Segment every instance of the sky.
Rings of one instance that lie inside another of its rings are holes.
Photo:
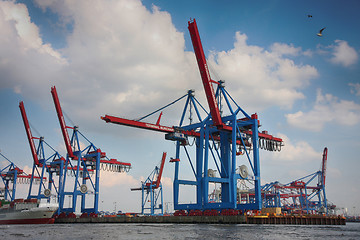
[[[207,106],[187,26],[190,19],[196,19],[213,80],[225,80],[226,88],[241,107],[250,114],[257,113],[263,130],[282,138],[285,144],[281,152],[273,153],[260,150],[261,172],[261,183],[277,181],[286,183],[320,170],[323,148],[328,147],[326,187],[327,198],[339,208],[339,214],[346,208],[350,214],[360,213],[359,161],[360,143],[358,136],[360,129],[360,50],[359,15],[360,5],[359,1],[309,1],[221,1],[109,0],[73,1],[59,0],[7,1],[1,0],[0,6],[0,152],[28,172],[33,164],[18,105],[20,100],[24,102],[34,136],[44,136],[46,141],[65,157],[66,153],[50,91],[51,86],[56,86],[63,109],[67,116],[67,125],[78,125],[81,132],[110,157],[133,164],[130,172],[118,174],[105,172],[101,174],[100,209],[109,210],[141,211],[140,192],[131,192],[130,188],[139,186],[161,160],[162,152],[166,151],[169,157],[175,154],[175,143],[164,140],[164,134],[106,123],[99,118],[107,114],[133,119],[141,117],[181,97],[190,89],[194,89],[198,99]],[[171,206],[174,166],[166,162],[163,176],[164,202]],[[163,114],[161,124],[170,126],[179,124],[181,105]],[[323,37],[316,34],[324,27]]]

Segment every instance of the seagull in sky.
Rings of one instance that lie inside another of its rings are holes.
[[[322,35],[322,31],[327,27],[322,28],[319,32],[318,34],[317,32],[317,36],[321,37]]]

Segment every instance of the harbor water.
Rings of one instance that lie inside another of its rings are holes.
[[[267,225],[245,224],[147,224],[65,224],[43,225],[0,225],[0,240],[24,239],[29,240],[39,240],[76,239],[86,240],[95,239],[142,239],[147,240],[154,239],[158,240],[185,239],[207,239],[274,239],[289,239],[293,240],[300,239],[353,239],[355,240],[360,239],[360,223],[348,223],[345,225],[332,226],[326,225]]]

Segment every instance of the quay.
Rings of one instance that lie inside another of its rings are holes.
[[[345,218],[338,216],[321,216],[317,215],[305,216],[247,216],[243,215],[223,216],[130,216],[120,215],[122,216],[110,217],[95,217],[73,218],[56,218],[55,224],[62,224],[93,223],[144,223],[167,224],[274,224],[297,225],[345,225]]]
[[[307,216],[303,215],[298,215],[300,216],[248,216],[247,219],[247,223],[250,224],[275,224],[298,225],[345,225],[346,223],[345,218],[340,216],[331,216],[311,215]]]

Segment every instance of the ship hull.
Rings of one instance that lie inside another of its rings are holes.
[[[0,224],[53,224],[55,220],[53,217],[53,215],[57,209],[57,207],[51,206],[42,206],[44,207],[40,207],[32,208],[28,210],[13,210],[9,209],[6,211],[0,211]]]
[[[0,224],[4,225],[5,224],[53,224],[55,222],[55,218],[37,218],[33,219],[16,219],[4,220],[0,220]]]

